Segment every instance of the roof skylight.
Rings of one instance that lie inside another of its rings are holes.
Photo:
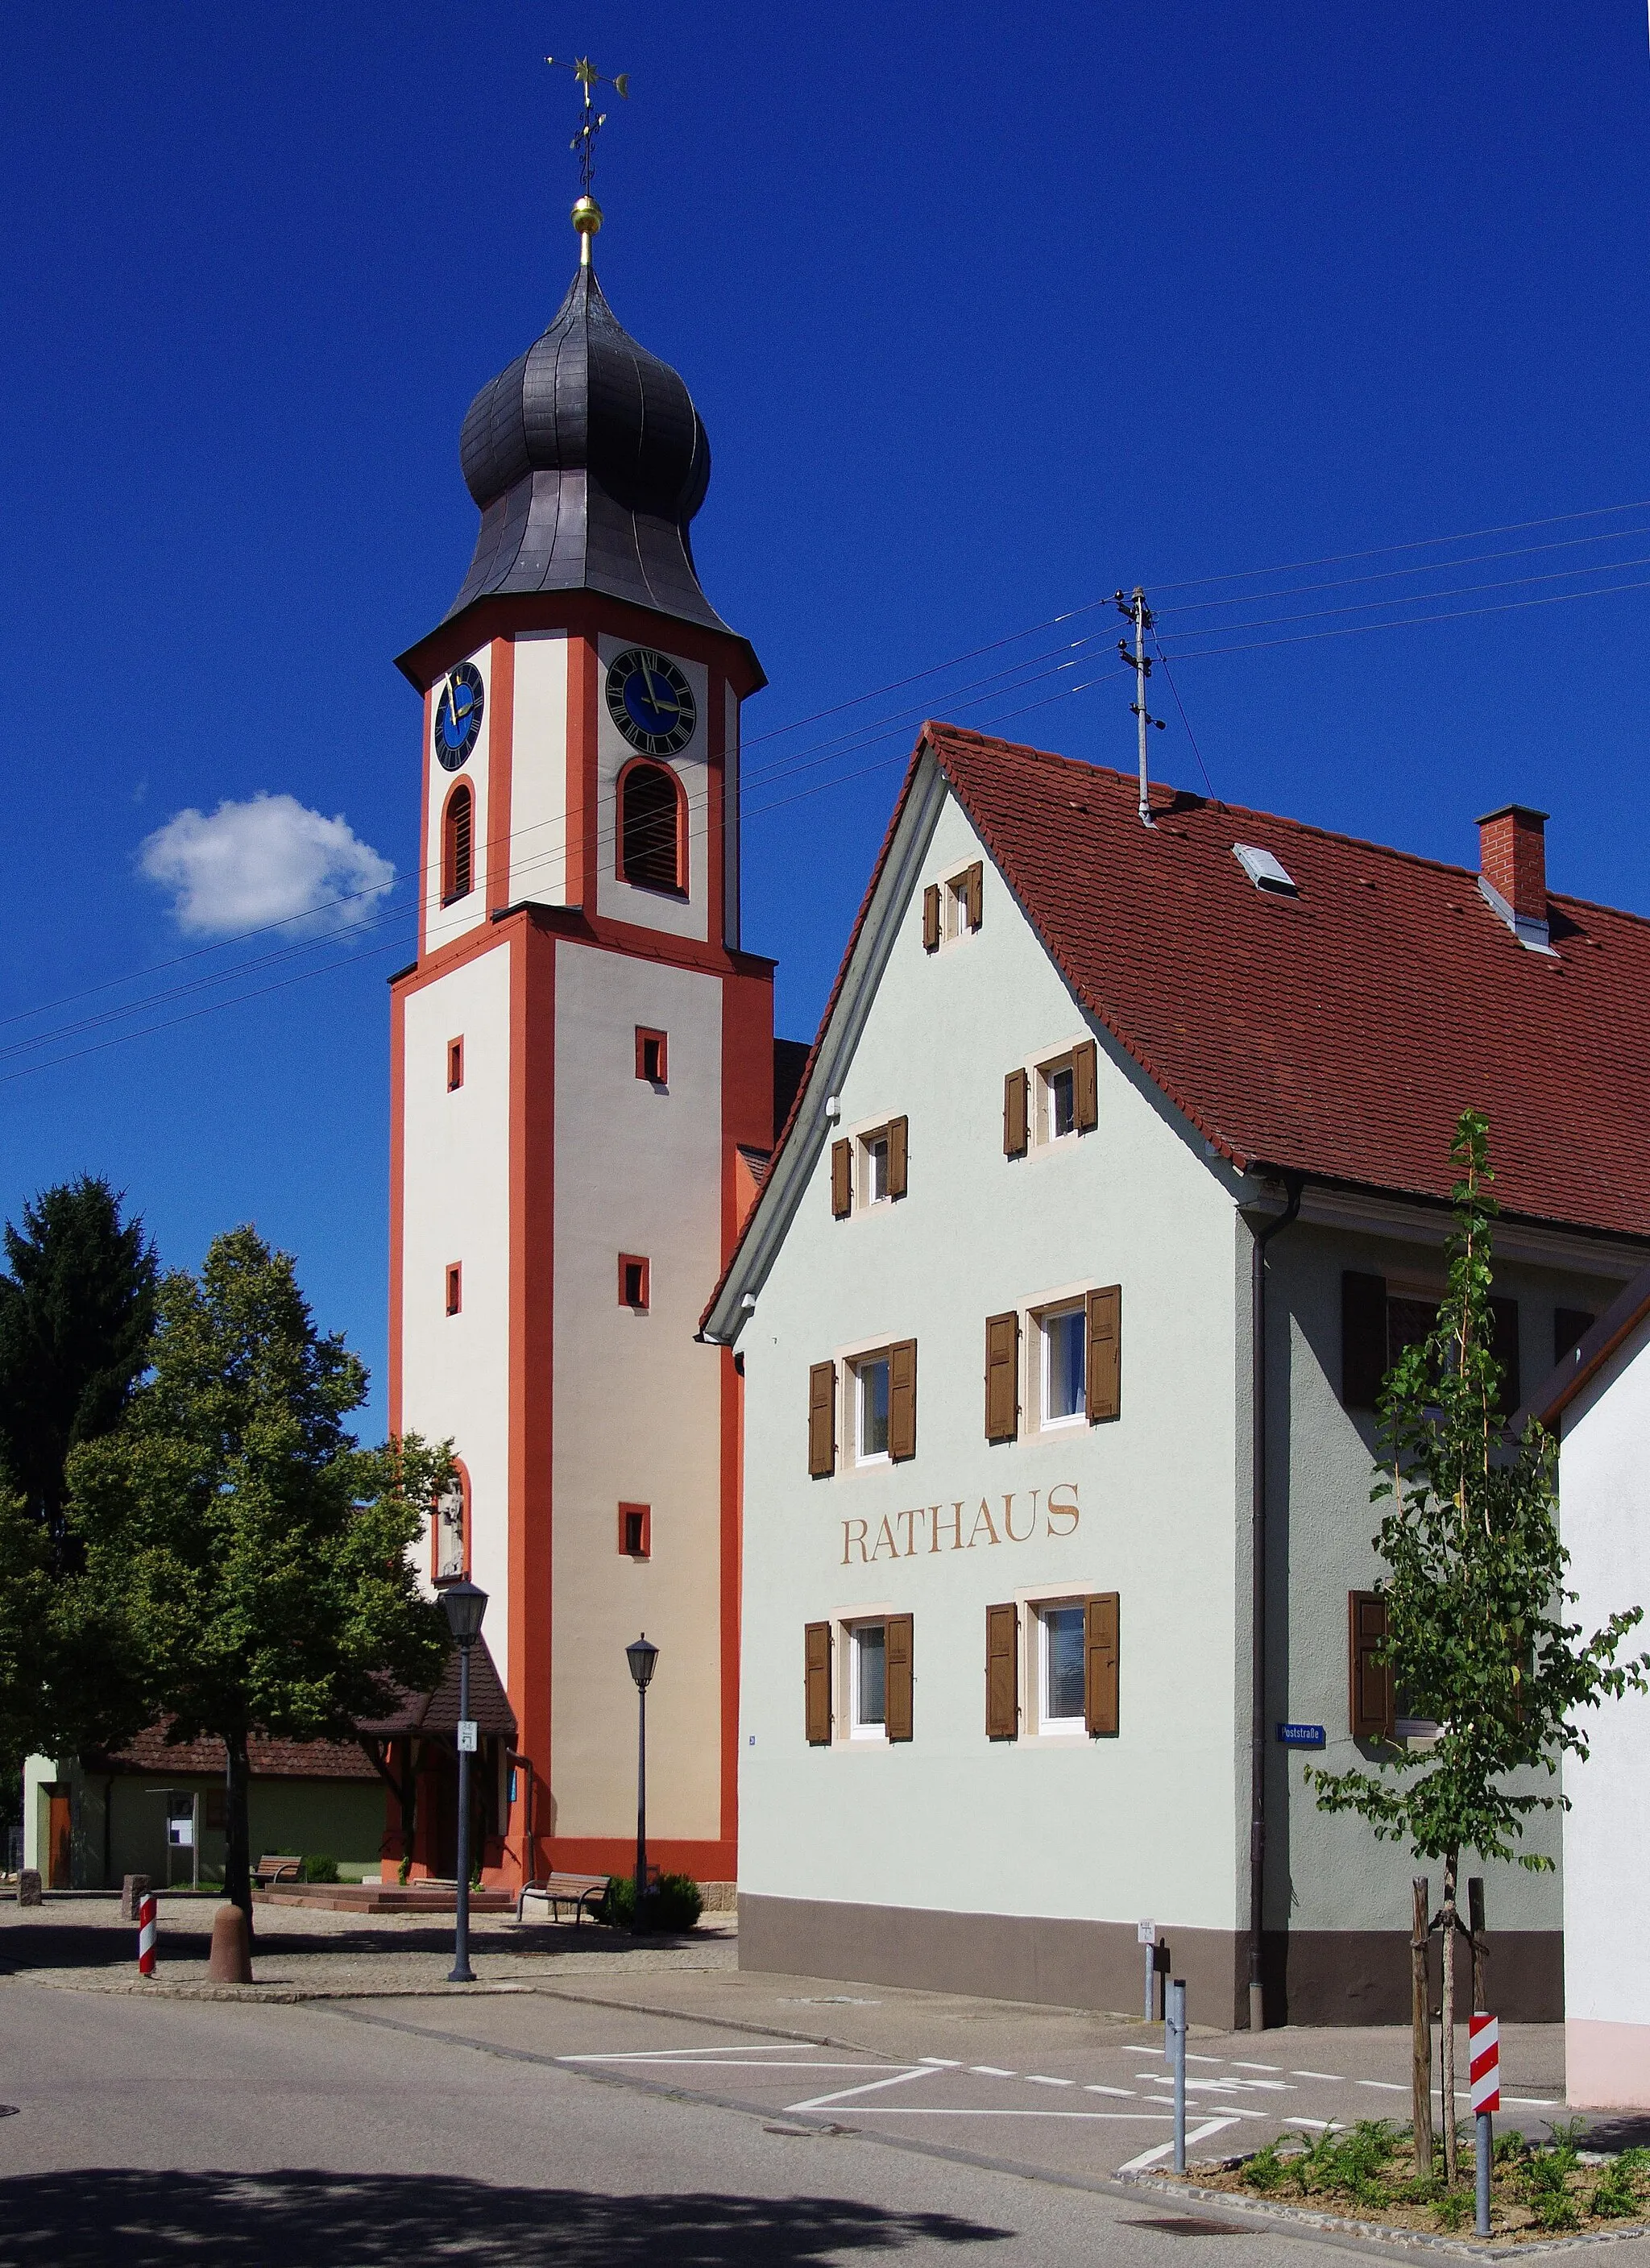
[[[1275,855],[1263,848],[1244,843],[1233,845],[1234,855],[1257,889],[1273,895],[1298,895],[1297,887],[1293,880]]]

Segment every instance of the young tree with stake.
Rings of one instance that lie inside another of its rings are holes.
[[[365,1399],[366,1371],[339,1335],[318,1334],[289,1256],[270,1252],[249,1226],[217,1239],[198,1279],[180,1271],[163,1280],[150,1371],[115,1433],[82,1445],[69,1459],[69,1519],[85,1551],[85,1572],[77,1588],[85,1611],[111,1631],[153,1714],[169,1713],[174,1738],[217,1735],[227,1750],[227,1895],[252,1920],[247,1798],[249,1740],[254,1730],[298,1740],[352,1738],[354,1720],[385,1713],[390,1684],[428,1690],[438,1678],[448,1645],[440,1609],[419,1596],[409,1552],[451,1467],[448,1453],[410,1438],[364,1452],[343,1422]]]
[[[1555,1444],[1533,1421],[1521,1441],[1510,1441],[1497,1403],[1503,1375],[1492,1351],[1492,1181],[1487,1119],[1470,1108],[1461,1115],[1453,1142],[1455,1227],[1447,1245],[1447,1289],[1431,1335],[1404,1352],[1387,1376],[1379,1410],[1381,1450],[1371,1499],[1388,1506],[1374,1545],[1389,1570],[1376,1587],[1389,1613],[1384,1656],[1410,1714],[1437,1722],[1438,1737],[1425,1750],[1383,1749],[1375,1772],[1307,1771],[1320,1808],[1360,1814],[1381,1837],[1405,1842],[1417,1858],[1442,1860],[1444,2153],[1446,2182],[1455,2184],[1458,2169],[1454,2115],[1456,1903],[1462,1851],[1543,1871],[1553,1860],[1517,1848],[1531,1812],[1568,1808],[1563,1793],[1511,1786],[1514,1775],[1537,1768],[1556,1779],[1562,1754],[1588,1755],[1576,1712],[1629,1690],[1649,1690],[1650,1656],[1617,1660],[1622,1640],[1643,1616],[1639,1606],[1615,1614],[1588,1640],[1562,1616],[1576,1595],[1563,1587],[1568,1557],[1558,1536]]]

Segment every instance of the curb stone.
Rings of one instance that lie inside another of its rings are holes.
[[[1650,2233],[1650,2223],[1630,2223],[1595,2231],[1579,2231],[1544,2239],[1499,2243],[1411,2229],[1253,2198],[1145,2171],[1118,2173],[1117,2183],[1169,2198],[1187,2199],[1262,2220],[1362,2238],[1383,2247],[1400,2247],[1448,2258],[1502,2261],[1545,2257],[1584,2245],[1600,2245],[1639,2239]]]

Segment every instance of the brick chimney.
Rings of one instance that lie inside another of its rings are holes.
[[[1511,803],[1479,818],[1481,868],[1479,887],[1487,902],[1526,946],[1550,951],[1544,849],[1544,827],[1547,813]]]

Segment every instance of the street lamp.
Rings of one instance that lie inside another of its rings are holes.
[[[644,1900],[647,1881],[645,1818],[645,1695],[658,1660],[659,1648],[646,1639],[645,1632],[626,1648],[627,1659],[638,1694],[638,1739],[637,1824],[633,1930],[638,1932],[644,1927]]]
[[[469,1713],[469,1675],[471,1650],[479,1635],[489,1594],[467,1580],[444,1586],[440,1596],[451,1634],[460,1651],[460,1695],[457,1732],[458,1795],[455,1957],[448,1982],[476,1982],[468,1957],[470,1850],[469,1767],[476,1745],[476,1727]]]

